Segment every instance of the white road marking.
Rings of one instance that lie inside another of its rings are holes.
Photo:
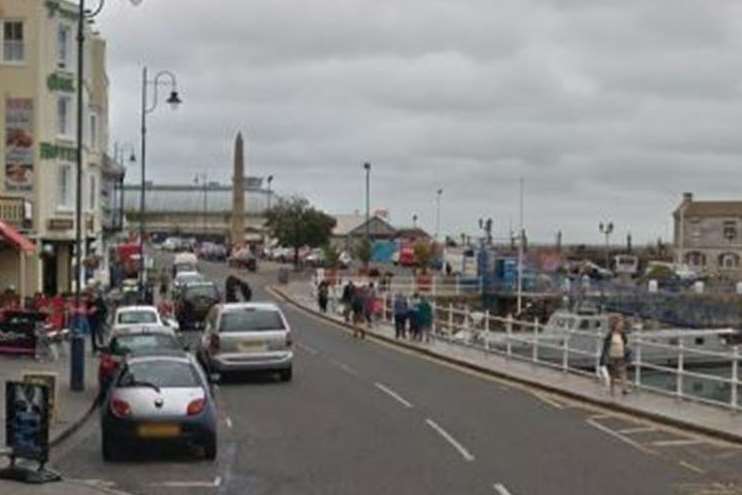
[[[338,367],[347,373],[354,376],[358,376],[358,372],[354,369],[348,365],[344,363],[334,359],[330,359],[330,363]]]
[[[300,349],[304,351],[305,351],[311,355],[318,355],[319,351],[308,345],[301,343],[296,343],[296,346]]]
[[[656,428],[649,426],[645,426],[641,427],[637,427],[618,430],[618,433],[623,435],[627,435],[647,432],[656,431]]]
[[[233,423],[231,417],[227,417],[225,420],[226,426],[231,429],[233,428]]]
[[[512,495],[509,491],[504,485],[500,483],[497,483],[493,485],[494,490],[500,495]]]
[[[406,400],[397,393],[388,387],[378,382],[373,385],[377,388],[397,401],[403,405],[407,408],[413,408],[413,404]]]
[[[650,455],[657,455],[657,452],[647,448],[640,444],[601,424],[594,420],[594,417],[586,420],[586,422],[595,428],[643,452]]]
[[[214,487],[218,487],[221,485],[222,481],[222,480],[221,476],[217,476],[214,481]]]
[[[677,439],[673,440],[666,440],[656,441],[652,442],[652,445],[658,447],[669,447],[682,446],[695,445],[705,443],[705,441],[701,439]]]
[[[157,487],[174,488],[216,488],[220,486],[221,482],[221,477],[217,477],[214,481],[171,481],[167,482],[150,484],[149,486]]]
[[[557,409],[564,409],[564,405],[558,402],[548,395],[536,392],[531,392],[531,394],[538,399],[551,406]]]
[[[452,446],[459,452],[466,461],[470,462],[475,460],[475,457],[460,443],[452,436],[434,421],[430,419],[426,419],[426,423],[441,436]]]
[[[702,469],[690,463],[681,460],[679,463],[681,466],[694,472],[698,474],[705,474],[706,472]]]

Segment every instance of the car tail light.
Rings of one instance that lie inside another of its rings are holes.
[[[200,413],[204,410],[206,403],[206,399],[200,398],[202,399],[197,399],[190,402],[187,408],[187,414],[190,416],[196,415]]]
[[[102,370],[106,372],[110,372],[114,370],[119,366],[119,362],[111,356],[107,354],[101,355],[101,360],[100,365]]]
[[[110,407],[113,414],[118,417],[123,418],[127,417],[131,415],[131,408],[128,402],[120,399],[116,398],[112,399]]]
[[[218,335],[213,333],[210,337],[209,342],[209,346],[211,351],[214,352],[218,352],[220,348],[220,339]]]
[[[290,348],[292,346],[293,342],[291,331],[286,334],[286,347]]]

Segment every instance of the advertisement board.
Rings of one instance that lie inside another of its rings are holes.
[[[7,191],[24,192],[29,192],[33,190],[34,158],[33,146],[34,142],[33,135],[33,100],[29,98],[6,98],[6,114],[5,118],[6,142],[5,185]]]
[[[6,446],[11,449],[13,457],[37,461],[41,463],[47,463],[49,455],[49,391],[46,385],[13,381],[7,381],[6,386]]]
[[[21,310],[5,310],[0,315],[0,353],[21,354],[34,355],[36,348],[36,330],[37,324],[45,319],[45,315],[41,313],[32,312]]]

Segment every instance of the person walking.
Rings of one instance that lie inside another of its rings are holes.
[[[362,326],[364,321],[365,299],[365,290],[359,288],[354,289],[351,303],[353,318],[353,327],[354,329],[353,336],[358,337],[365,338],[365,328]]]
[[[432,306],[425,297],[421,297],[416,307],[418,334],[418,340],[429,342],[433,318],[432,310]]]
[[[352,312],[352,304],[355,288],[352,281],[348,281],[348,283],[344,286],[343,291],[341,297],[341,302],[343,305],[343,311],[342,311],[345,323],[350,323],[350,316]]]
[[[623,395],[628,394],[627,385],[627,362],[630,357],[630,350],[628,346],[628,340],[625,331],[625,322],[623,316],[619,315],[614,315],[609,319],[610,325],[610,329],[604,339],[600,362],[602,366],[607,366],[610,374],[610,394],[614,397],[616,384],[620,383]]]
[[[238,302],[237,293],[237,287],[239,284],[239,279],[233,275],[229,275],[225,282],[225,303],[233,303]]]
[[[369,283],[364,295],[364,318],[367,325],[369,329],[373,326],[373,322],[375,310],[376,300],[376,292],[373,283]]]
[[[418,309],[419,297],[417,293],[413,293],[412,297],[409,303],[408,315],[407,318],[409,321],[409,331],[411,340],[419,340],[419,328]]]
[[[93,295],[92,306],[93,306],[92,311],[93,317],[91,321],[91,344],[93,353],[95,353],[103,343],[105,339],[103,334],[108,315],[108,307],[101,291],[100,290],[96,290]]]
[[[327,313],[327,308],[329,296],[329,289],[328,284],[326,280],[322,280],[318,287],[318,304],[319,308],[322,313]]]
[[[393,309],[395,325],[395,338],[399,339],[402,338],[406,338],[406,325],[409,309],[406,298],[400,293],[396,293],[393,303]]]

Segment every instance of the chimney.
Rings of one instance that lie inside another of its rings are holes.
[[[233,184],[233,203],[231,223],[231,242],[233,246],[240,247],[244,244],[245,228],[245,178],[244,155],[243,140],[241,132],[238,132],[235,140],[234,157]]]

